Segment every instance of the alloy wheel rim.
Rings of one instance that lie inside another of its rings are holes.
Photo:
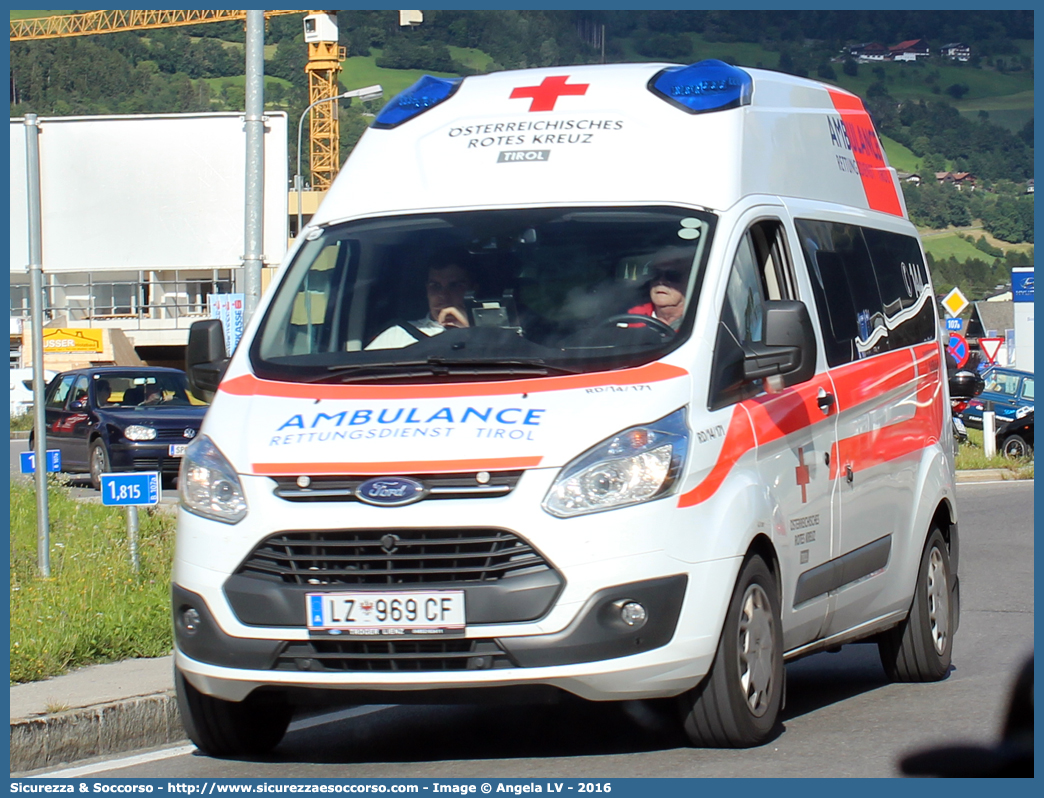
[[[774,678],[775,631],[768,596],[759,584],[749,586],[744,594],[740,611],[738,643],[738,650],[740,685],[747,707],[755,717],[762,717],[767,711],[772,701],[775,687]]]
[[[92,476],[97,482],[100,478],[100,476],[103,472],[103,453],[101,449],[97,447],[92,450],[91,469]]]
[[[937,654],[943,654],[948,643],[949,631],[949,596],[947,575],[941,552],[937,547],[933,547],[930,555],[927,579],[927,597],[929,626],[933,644]]]

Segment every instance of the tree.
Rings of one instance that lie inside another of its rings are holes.
[[[858,74],[858,64],[852,57],[847,57],[842,64],[842,70],[845,75],[852,77],[856,77]]]
[[[968,93],[970,87],[966,84],[960,83],[955,83],[946,88],[946,93],[958,100]]]

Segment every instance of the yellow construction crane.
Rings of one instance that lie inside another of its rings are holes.
[[[92,35],[116,32],[142,30],[246,19],[246,10],[136,10],[114,11],[107,10],[10,21],[10,42]],[[308,77],[309,103],[340,94],[338,76],[346,53],[345,48],[338,46],[336,11],[310,11],[304,20],[308,57],[305,70]],[[312,110],[309,121],[311,156],[312,190],[323,191],[328,189],[339,168],[339,131],[337,102],[317,104]],[[305,13],[300,10],[265,10],[266,17]],[[412,19],[400,24],[417,24]],[[405,14],[416,14],[420,12],[401,12]]]

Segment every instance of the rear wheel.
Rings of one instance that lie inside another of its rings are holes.
[[[913,599],[908,617],[903,623],[881,635],[878,639],[880,658],[888,676],[892,681],[913,682],[939,681],[947,675],[951,661],[953,623],[955,619],[951,602],[951,569],[947,545],[940,530],[936,528],[931,532],[922,555]]]
[[[762,557],[754,555],[746,560],[741,570],[725,619],[724,627],[710,672],[700,685],[680,697],[684,728],[693,745],[708,747],[749,747],[762,744],[770,738],[777,724],[783,696],[784,674],[780,612],[776,580]]]
[[[1021,459],[1029,456],[1031,448],[1026,440],[1019,435],[1015,434],[1006,438],[1001,449],[1005,457]]]
[[[235,757],[263,755],[275,748],[284,736],[292,717],[292,707],[279,695],[253,694],[241,702],[231,702],[203,694],[192,686],[176,667],[174,672],[177,701],[183,725],[191,741],[205,754],[217,757]]]
[[[101,475],[110,471],[110,463],[108,453],[104,442],[100,439],[96,439],[91,445],[90,451],[89,468],[91,485],[97,490],[101,490]]]

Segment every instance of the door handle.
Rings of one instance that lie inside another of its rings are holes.
[[[829,414],[830,410],[834,405],[836,400],[833,394],[827,392],[821,388],[817,398],[817,404],[819,408],[825,415]]]
[[[845,466],[845,472],[846,480],[848,484],[852,484],[854,480],[854,472],[850,464]]]

